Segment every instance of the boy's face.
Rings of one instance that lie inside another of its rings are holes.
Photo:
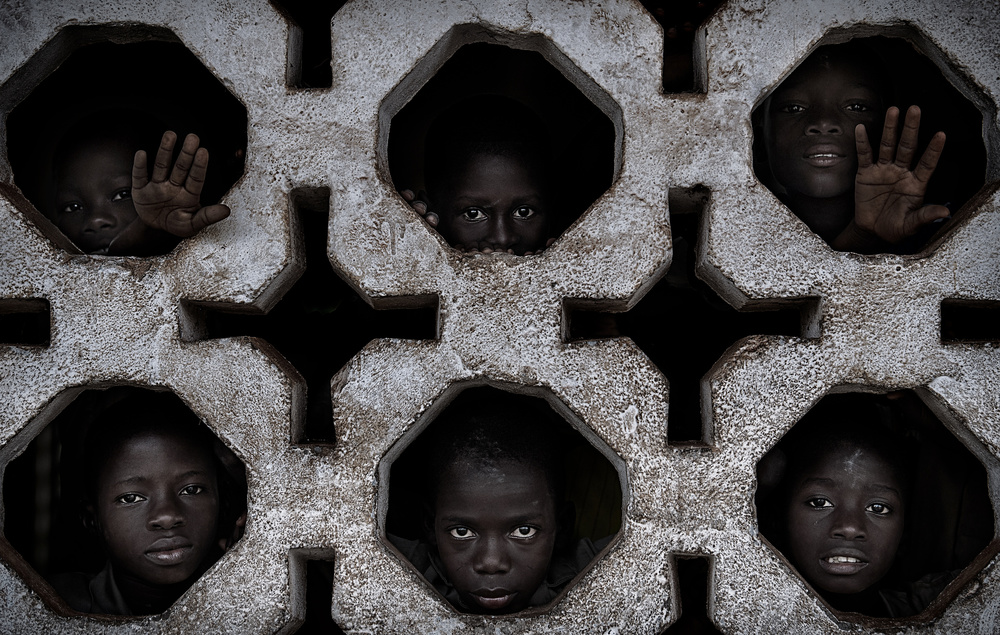
[[[436,498],[434,525],[435,542],[448,578],[458,591],[463,607],[470,611],[493,614],[517,612],[526,608],[531,597],[546,578],[557,535],[556,508],[545,473],[538,467],[507,461],[493,468],[485,468],[464,462],[455,463],[443,474]]]
[[[133,152],[124,141],[107,140],[76,149],[67,157],[56,157],[60,161],[55,188],[55,205],[51,212],[51,217],[58,228],[81,249],[87,253],[106,253],[109,244],[137,217],[131,197],[131,172]]]
[[[903,533],[904,513],[900,484],[888,463],[869,451],[853,448],[844,448],[827,453],[817,464],[800,476],[791,493],[788,510],[788,533],[792,559],[799,572],[816,588],[834,593],[849,594],[861,592],[879,581],[891,568]]]
[[[205,561],[217,543],[219,500],[216,469],[207,450],[190,440],[171,435],[146,434],[124,441],[112,454],[99,475],[95,508],[98,525],[117,574],[154,585],[165,585],[181,582],[191,577]]]
[[[879,89],[872,74],[845,60],[832,59],[829,63],[808,61],[783,82],[767,101],[764,122],[765,145],[769,164],[774,177],[791,195],[812,198],[833,198],[853,192],[857,168],[857,155],[854,132],[857,124],[864,124],[869,135],[876,133],[884,115]]]
[[[501,155],[477,154],[471,157],[458,177],[454,180],[435,207],[439,217],[438,230],[452,246],[460,245],[467,249],[503,251],[512,250],[516,254],[543,249],[549,236],[550,212],[543,197],[543,188],[522,162],[515,158]]]

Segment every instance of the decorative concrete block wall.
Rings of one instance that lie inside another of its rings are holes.
[[[699,36],[701,94],[661,94],[662,31],[636,1],[612,0],[501,2],[348,2],[332,22],[333,88],[303,91],[287,87],[289,25],[267,2],[1,1],[0,7],[0,105],[5,115],[66,56],[73,43],[57,36],[68,25],[146,24],[169,29],[247,107],[249,126],[245,174],[225,197],[234,214],[163,256],[143,259],[81,255],[57,239],[15,187],[6,155],[0,161],[0,301],[46,299],[51,307],[51,338],[47,347],[0,346],[0,464],[5,465],[84,388],[114,385],[156,386],[176,392],[246,463],[249,483],[247,535],[164,615],[119,620],[59,614],[29,582],[31,569],[7,546],[0,569],[0,632],[264,633],[293,631],[306,609],[294,553],[334,554],[333,617],[347,633],[657,633],[678,618],[675,554],[703,554],[712,558],[709,614],[722,632],[903,632],[994,633],[1000,630],[1000,571],[990,558],[934,621],[891,626],[840,622],[759,536],[753,501],[757,460],[823,395],[841,389],[913,389],[989,470],[995,509],[1000,501],[1000,356],[995,344],[941,343],[940,306],[944,299],[1000,301],[1000,120],[1000,9],[995,3],[886,0],[812,2],[733,0],[709,20]],[[460,388],[484,384],[542,396],[618,463],[626,498],[622,533],[602,559],[546,614],[494,617],[458,614],[382,543],[387,453],[417,434]],[[752,167],[751,110],[819,43],[880,32],[911,37],[983,111],[988,183],[953,230],[918,256],[863,256],[832,251],[756,180]],[[537,50],[610,117],[617,130],[615,183],[553,246],[536,256],[464,255],[452,250],[394,192],[386,156],[390,119],[461,45],[479,40]],[[658,370],[629,339],[566,342],[565,302],[584,300],[608,309],[627,310],[665,273],[672,259],[667,191],[699,185],[711,190],[699,244],[698,273],[737,309],[816,297],[818,306],[801,337],[753,337],[734,344],[704,380],[708,449],[683,450],[667,445],[668,385]],[[375,307],[407,306],[438,298],[438,340],[374,340],[339,372],[332,385],[337,442],[334,447],[296,445],[303,414],[303,382],[268,344],[249,338],[200,340],[185,307],[190,302],[270,308],[303,269],[290,202],[294,188],[330,188],[329,257],[340,274]]]

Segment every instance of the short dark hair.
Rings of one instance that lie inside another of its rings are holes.
[[[428,438],[428,463],[426,491],[429,505],[433,507],[442,476],[449,467],[460,461],[468,462],[478,467],[488,468],[506,462],[514,462],[539,468],[544,474],[557,508],[565,501],[565,443],[561,443],[562,432],[551,408],[540,399],[504,393],[484,394],[472,389],[462,394],[432,423]]]
[[[463,99],[436,117],[428,130],[425,145],[425,184],[431,200],[452,186],[472,157],[483,155],[511,157],[525,165],[543,187],[551,190],[553,174],[551,157],[551,144],[541,119],[529,108],[517,101],[502,95],[483,94]]]

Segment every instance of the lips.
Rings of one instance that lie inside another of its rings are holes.
[[[175,537],[171,538],[162,538],[154,542],[145,552],[146,558],[158,564],[165,565],[169,565],[178,564],[184,561],[193,548],[192,543],[187,539],[180,537]]]
[[[820,567],[826,572],[832,575],[853,575],[859,572],[868,566],[869,562],[866,556],[863,552],[851,549],[852,550],[838,550],[823,554],[819,559]]]
[[[801,157],[808,163],[816,167],[831,167],[839,164],[849,159],[849,155],[845,152],[838,145],[832,144],[819,144],[807,148]]]
[[[513,600],[518,592],[500,588],[495,589],[480,589],[470,593],[470,595],[479,606],[489,611],[498,611],[508,606]]]

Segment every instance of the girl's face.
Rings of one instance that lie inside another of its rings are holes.
[[[841,448],[828,453],[810,469],[801,474],[794,486],[788,503],[787,524],[791,557],[798,571],[817,589],[840,594],[860,593],[879,581],[891,568],[903,533],[904,513],[901,486],[890,465],[873,453],[859,448]]]
[[[556,508],[545,473],[538,467],[508,460],[490,469],[462,462],[451,465],[443,474],[436,497],[434,521],[434,539],[449,580],[458,591],[463,608],[473,612],[495,614],[517,612],[527,607],[532,596],[546,578],[557,535]]]
[[[114,451],[99,474],[94,508],[99,529],[117,575],[154,585],[169,585],[187,580],[203,565],[218,541],[219,496],[216,470],[209,451],[190,440],[170,435],[147,434],[126,440]]]
[[[858,165],[854,131],[858,124],[864,124],[869,135],[876,134],[884,113],[879,88],[871,73],[845,60],[832,59],[827,61],[807,61],[780,85],[766,103],[764,126],[765,143],[769,166],[776,180],[791,196],[826,199],[852,193]]]

